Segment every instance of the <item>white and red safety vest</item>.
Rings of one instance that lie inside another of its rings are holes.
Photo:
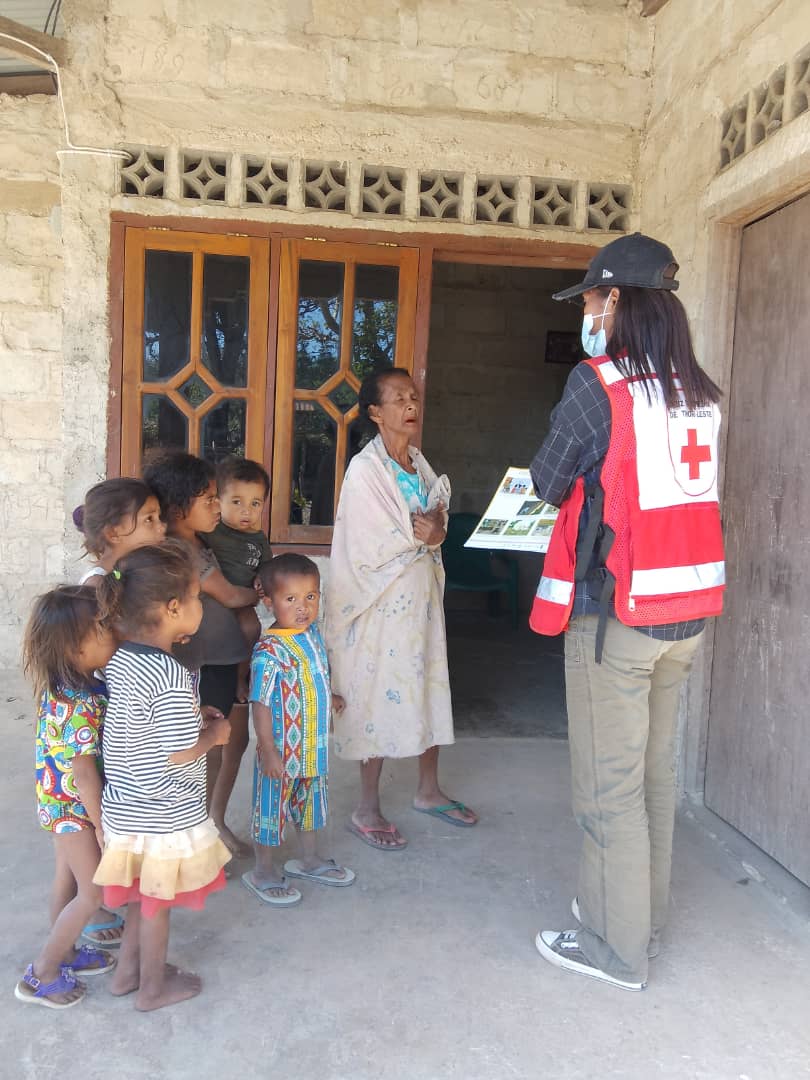
[[[614,604],[617,617],[628,626],[657,625],[720,615],[725,581],[724,550],[717,492],[719,409],[714,403],[690,411],[682,396],[677,407],[667,408],[657,377],[626,378],[607,356],[589,360],[609,398],[612,419],[609,446],[601,471],[600,483],[604,493],[602,523],[616,535],[604,564],[615,580]],[[537,633],[556,636],[567,627],[574,600],[577,538],[586,489],[581,476],[564,502],[553,531],[530,617],[530,627]]]

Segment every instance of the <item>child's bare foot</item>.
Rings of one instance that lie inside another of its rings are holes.
[[[123,972],[119,966],[111,980],[109,989],[112,996],[125,996],[139,989],[140,981],[139,970]],[[165,977],[169,978],[179,973],[177,966],[170,963],[165,963]]]
[[[238,858],[246,858],[252,854],[251,848],[245,843],[239,840],[233,833],[228,826],[223,823],[215,822],[222,841],[231,853]]]
[[[135,1002],[135,1008],[139,1011],[152,1011],[184,1001],[197,996],[202,990],[202,980],[197,974],[176,971],[163,977],[162,988],[151,994],[139,989]]]

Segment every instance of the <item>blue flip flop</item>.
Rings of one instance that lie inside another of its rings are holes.
[[[93,934],[107,930],[116,930],[124,927],[124,919],[120,916],[111,912],[109,921],[88,924],[83,928],[81,937],[91,945],[105,949],[118,948],[122,942],[120,936],[117,940],[107,941],[103,941],[93,937]]]
[[[413,809],[417,812],[438,818],[454,826],[465,828],[474,827],[478,821],[469,822],[452,816],[449,812],[453,810],[464,811],[469,810],[464,804],[458,801],[453,801],[444,805],[430,808],[419,808],[413,805]]]

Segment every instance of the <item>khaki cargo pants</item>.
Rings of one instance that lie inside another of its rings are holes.
[[[577,938],[584,955],[601,970],[628,981],[646,981],[650,938],[659,935],[667,916],[676,792],[675,739],[680,691],[704,634],[676,642],[660,641],[609,618],[601,665],[595,663],[596,615],[574,617],[565,640],[565,667],[574,814],[584,834],[577,894],[582,925]]]

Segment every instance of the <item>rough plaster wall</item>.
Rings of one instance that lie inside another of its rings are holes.
[[[208,0],[146,0],[135,7],[124,0],[73,0],[62,13],[74,58],[65,89],[83,138],[105,143],[131,141],[205,149],[243,149],[392,164],[585,177],[596,180],[630,180],[637,160],[638,137],[646,112],[652,28],[621,0],[497,0],[347,0],[342,4],[316,0],[291,0],[266,4],[235,0],[225,5]]]
[[[0,98],[0,128],[3,148],[0,161],[0,522],[0,667],[17,664],[20,633],[32,596],[63,575],[63,534],[64,436],[63,407],[61,226],[59,169],[54,150],[58,137],[58,121],[53,98],[35,97],[28,99]]]
[[[651,110],[642,144],[638,180],[642,229],[670,244],[680,264],[681,296],[690,317],[698,357],[715,379],[727,389],[731,358],[711,348],[718,311],[717,293],[730,291],[735,282],[712,277],[712,221],[721,218],[734,193],[749,190],[752,198],[762,198],[778,173],[804,173],[806,183],[810,178],[810,116],[800,117],[731,165],[722,176],[718,175],[721,114],[810,42],[810,5],[804,0],[707,0],[697,5],[690,0],[671,0],[656,17]],[[683,699],[681,741],[681,781],[686,790],[699,797],[703,793],[707,733],[710,643],[699,657]]]

